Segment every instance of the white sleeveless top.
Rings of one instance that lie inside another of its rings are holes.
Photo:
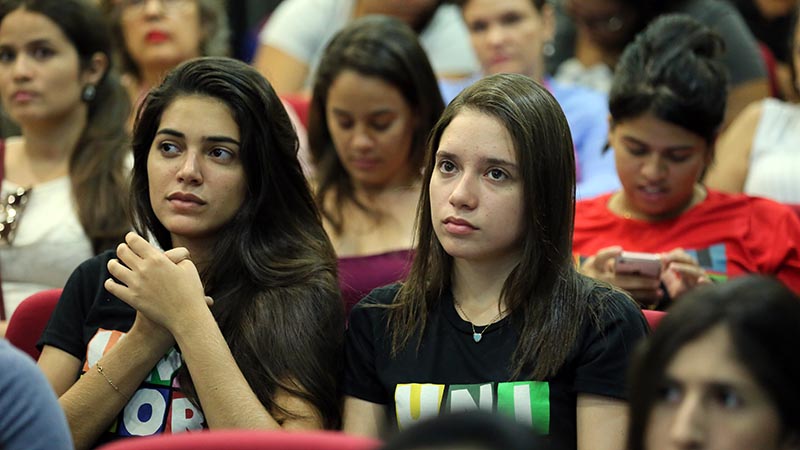
[[[72,196],[70,179],[67,175],[35,186],[29,191],[27,204],[19,217],[15,236],[10,247],[6,246],[0,247],[0,267],[2,271],[2,285],[6,317],[8,319],[20,302],[33,293],[50,288],[62,288],[72,272],[80,263],[93,256],[93,248],[80,223]],[[7,180],[2,180],[2,202],[4,203],[9,193],[16,190],[19,186]]]
[[[784,203],[800,203],[800,106],[773,99],[764,99],[761,118],[754,137],[750,155],[749,169],[744,188],[746,194],[765,197]]]

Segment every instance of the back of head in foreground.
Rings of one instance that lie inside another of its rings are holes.
[[[266,80],[247,64],[226,57],[207,57],[190,60],[174,69],[159,87],[151,91],[139,109],[133,139],[134,166],[132,184],[132,202],[136,229],[139,234],[154,236],[163,249],[173,248],[171,235],[155,214],[148,189],[148,156],[159,128],[162,114],[177,99],[194,96],[209,97],[225,104],[239,128],[241,157],[245,181],[245,197],[239,210],[215,235],[206,269],[201,273],[206,293],[215,299],[212,311],[244,375],[268,410],[274,407],[274,394],[279,387],[310,401],[322,411],[326,427],[335,427],[338,421],[338,399],[335,388],[341,363],[337,360],[342,343],[341,332],[344,324],[336,278],[335,257],[297,158],[297,138],[289,118],[279,98]],[[301,342],[292,337],[313,317],[317,333],[299,333],[312,338]],[[264,357],[254,359],[254,350]],[[287,383],[286,376],[291,376],[293,383]],[[323,353],[323,360],[314,359]]]
[[[388,440],[381,450],[518,450],[534,450],[545,447],[541,440],[531,427],[514,421],[511,417],[478,411],[471,411],[435,417],[421,422],[397,434]]]
[[[718,285],[705,286],[692,291],[673,307],[651,336],[639,348],[630,370],[630,396],[631,400],[629,450],[654,449],[646,444],[655,422],[653,411],[659,404],[670,401],[665,396],[670,384],[668,372],[677,355],[685,348],[707,337],[714,330],[724,329],[730,338],[732,354],[723,355],[741,366],[765,396],[780,420],[780,436],[775,439],[785,444],[794,444],[783,448],[796,448],[800,443],[800,405],[796,402],[800,395],[800,361],[797,357],[797,350],[800,346],[800,299],[776,279],[759,276],[746,276]],[[715,423],[728,429],[727,434],[732,434],[736,414],[742,414],[754,405],[738,396],[738,407]],[[722,380],[732,376],[713,367],[714,376]],[[763,437],[768,430],[760,429],[754,432]],[[709,428],[714,425],[707,424],[705,431],[710,435]],[[739,434],[742,441],[749,436]],[[740,396],[741,392],[727,395]]]

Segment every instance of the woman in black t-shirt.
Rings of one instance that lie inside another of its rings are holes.
[[[117,249],[85,262],[71,277],[41,342],[45,346],[39,363],[61,400],[78,449],[119,436],[144,435],[200,428],[337,428],[340,421],[338,388],[344,320],[335,273],[335,259],[296,156],[297,138],[280,100],[264,78],[246,64],[228,58],[203,58],[190,61],[172,71],[160,87],[150,92],[139,110],[133,140],[134,167],[131,191],[136,228]],[[168,252],[164,254],[141,236],[151,236]]]
[[[467,409],[488,409],[506,413],[544,433],[554,448],[618,449],[623,446],[625,426],[624,373],[632,343],[646,333],[646,325],[636,305],[628,297],[578,274],[571,257],[571,234],[574,206],[575,180],[574,156],[567,123],[558,104],[543,87],[525,76],[503,74],[486,77],[461,93],[447,108],[431,134],[419,209],[416,259],[406,283],[375,290],[352,311],[346,346],[344,431],[376,436],[387,420],[401,428],[425,416]]]

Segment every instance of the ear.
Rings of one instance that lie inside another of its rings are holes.
[[[92,55],[87,65],[83,70],[81,76],[82,85],[86,85],[90,84],[95,85],[100,82],[100,81],[106,73],[109,67],[109,62],[108,57],[103,53],[97,52]]]
[[[551,41],[555,38],[556,24],[556,20],[554,7],[552,6],[551,2],[546,2],[541,8],[540,15],[542,30],[542,36],[544,41]]]

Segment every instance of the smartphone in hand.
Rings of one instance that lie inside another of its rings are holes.
[[[623,251],[616,259],[615,271],[620,274],[637,275],[652,278],[659,278],[662,265],[660,255],[652,253],[632,252]]]

